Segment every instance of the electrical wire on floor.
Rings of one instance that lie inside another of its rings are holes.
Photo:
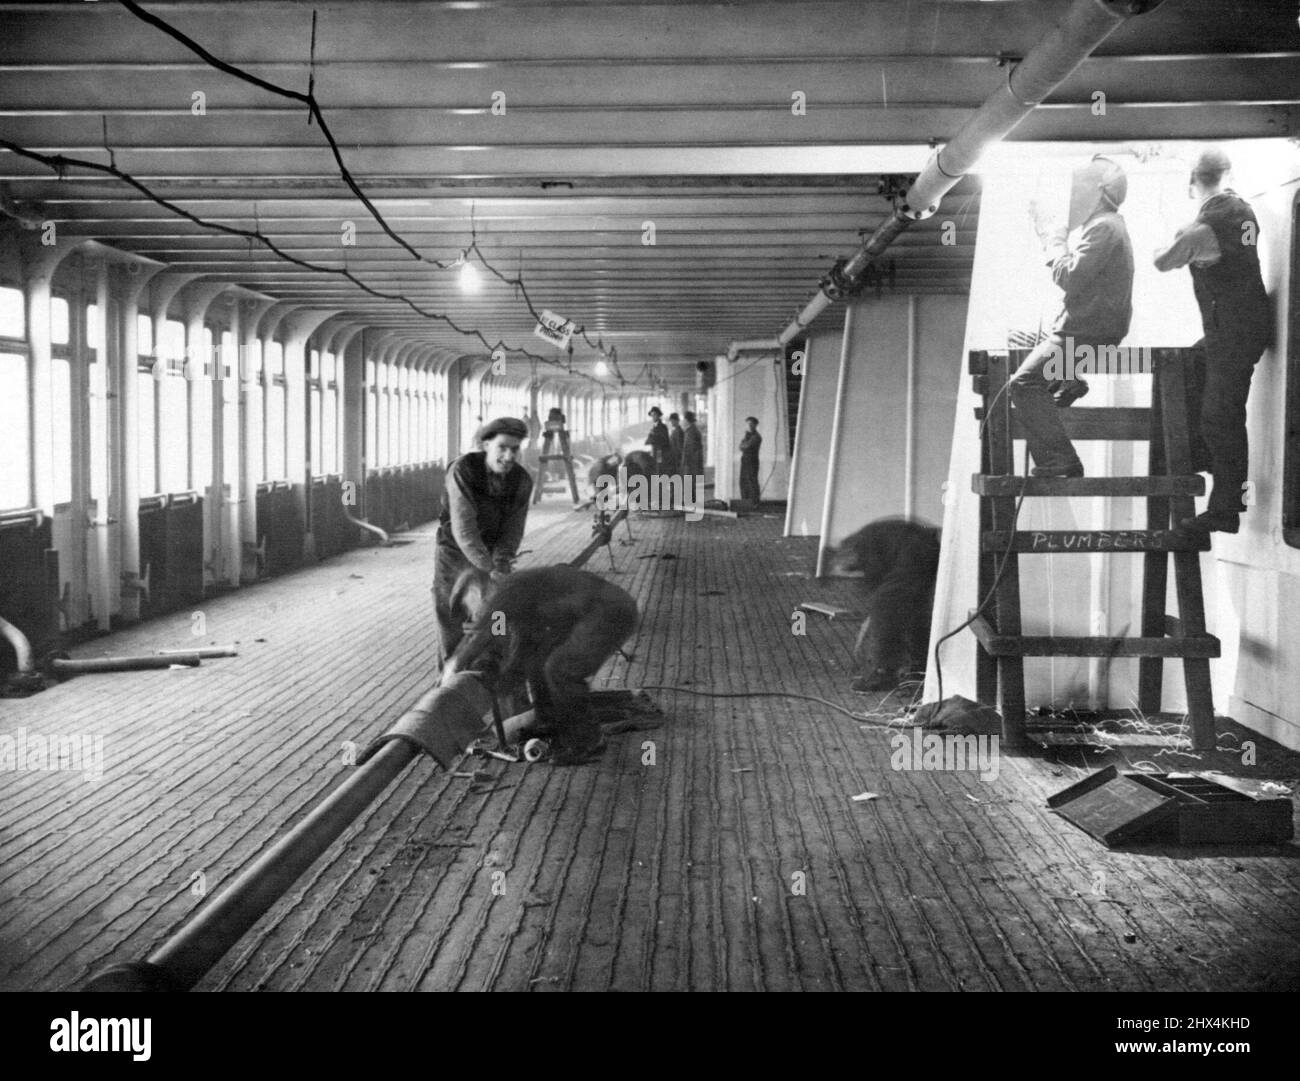
[[[718,692],[703,691],[695,689],[671,685],[661,685],[641,684],[635,689],[667,691],[714,698],[782,698],[808,701],[821,704],[846,715],[861,724],[884,729],[897,729],[899,725],[878,721],[869,716],[856,713],[841,705],[821,697],[794,692],[774,691]]]
[[[997,567],[992,584],[987,594],[967,619],[935,641],[934,657],[939,703],[943,701],[943,680],[940,650],[942,644],[968,627],[981,615],[995,596],[1014,550],[1018,519],[1025,497],[1024,486],[1015,506],[1009,532],[1008,544]],[[994,407],[1003,394],[1009,391],[1010,383],[1009,379],[998,391],[989,404],[981,421],[978,437],[982,443],[985,428],[989,421]],[[1029,453],[1026,447],[1024,478],[1029,478]]]

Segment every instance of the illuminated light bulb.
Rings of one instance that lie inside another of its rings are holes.
[[[480,279],[476,268],[467,261],[461,265],[459,276],[460,288],[465,292],[477,292],[480,286]]]
[[[594,371],[597,376],[603,376],[607,375],[609,370],[607,365],[603,359],[596,361],[594,367]]]

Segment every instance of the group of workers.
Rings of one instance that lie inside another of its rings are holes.
[[[1201,153],[1189,177],[1189,196],[1198,202],[1197,215],[1154,259],[1160,272],[1189,266],[1203,329],[1190,378],[1192,469],[1211,472],[1213,484],[1207,511],[1177,523],[1176,532],[1188,537],[1238,531],[1248,464],[1246,405],[1253,369],[1270,341],[1270,315],[1257,254],[1258,224],[1250,205],[1222,182],[1231,164],[1220,150]],[[1054,374],[1050,363],[1067,349],[1117,347],[1128,332],[1132,314],[1133,249],[1120,209],[1127,195],[1127,178],[1119,164],[1099,154],[1073,174],[1068,221],[1052,228],[1031,208],[1053,280],[1064,292],[1062,307],[1047,337],[1033,349],[1007,387],[1025,430],[1036,477],[1081,477],[1084,469],[1057,413],[1088,391],[1072,369]],[[502,416],[483,425],[475,435],[477,449],[456,458],[447,472],[437,538],[433,592],[443,662],[451,659],[464,635],[466,613],[453,609],[457,578],[474,568],[491,587],[509,577],[524,531],[534,480],[520,463],[521,445],[537,432],[522,420]],[[581,600],[563,597],[578,588],[570,576],[552,583],[542,575],[510,599],[514,621],[537,625],[530,638],[517,634],[502,647],[532,655],[502,659],[529,673],[538,707],[558,738],[557,762],[583,761],[599,748],[599,733],[586,708],[586,682],[633,631],[635,603],[611,582],[587,582]],[[694,413],[667,416],[654,406],[647,443],[658,473],[703,476],[703,444]],[[758,505],[758,419],[748,417],[741,446],[741,497]],[[492,640],[479,632],[480,647]]]
[[[1176,523],[1175,532],[1190,540],[1215,532],[1238,532],[1248,468],[1246,405],[1253,370],[1271,339],[1271,318],[1258,255],[1258,222],[1248,202],[1223,184],[1232,164],[1222,151],[1212,147],[1199,155],[1189,177],[1189,197],[1199,204],[1195,219],[1177,232],[1171,244],[1154,255],[1154,266],[1163,272],[1189,266],[1203,331],[1189,376],[1191,466],[1197,472],[1211,472],[1213,484],[1206,511]],[[1046,338],[1036,346],[1010,379],[1009,394],[1025,429],[1035,477],[1082,477],[1084,469],[1056,411],[1087,393],[1087,384],[1066,367],[1064,379],[1049,381],[1051,361],[1086,345],[1095,352],[1118,345],[1128,332],[1132,314],[1133,248],[1119,208],[1127,195],[1127,176],[1116,162],[1099,154],[1073,173],[1068,221],[1051,228],[1030,205],[1054,283],[1065,292],[1061,309]]]
[[[668,414],[668,425],[664,424],[662,410],[655,406],[648,411],[651,424],[645,443],[653,459],[656,474],[668,476],[679,475],[691,479],[688,483],[701,485],[704,472],[704,455],[702,434],[697,426],[697,415],[691,411],[684,412],[685,426],[676,412]]]

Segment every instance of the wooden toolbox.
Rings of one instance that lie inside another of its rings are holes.
[[[1293,806],[1288,797],[1258,798],[1233,786],[1230,779],[1211,780],[1198,774],[1166,773],[1122,773],[1110,765],[1048,799],[1049,808],[1110,847],[1132,843],[1203,844],[1277,844],[1293,837]]]

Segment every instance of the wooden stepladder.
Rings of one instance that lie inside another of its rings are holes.
[[[1154,383],[1151,408],[1067,408],[1060,414],[1071,440],[1150,441],[1149,476],[1088,478],[1035,478],[1016,475],[1012,442],[1024,434],[1004,387],[1027,353],[971,352],[969,367],[984,406],[975,413],[983,421],[981,471],[971,482],[980,499],[979,599],[986,609],[971,622],[978,641],[977,684],[980,701],[997,703],[1003,718],[1003,742],[1009,749],[1026,745],[1024,657],[1139,657],[1139,708],[1147,717],[1160,713],[1163,659],[1182,658],[1193,746],[1200,751],[1215,747],[1215,732],[1209,660],[1220,655],[1220,640],[1206,632],[1199,552],[1209,550],[1209,538],[1188,539],[1170,531],[1170,526],[1195,514],[1193,497],[1205,491],[1205,479],[1191,471],[1186,368],[1192,356],[1188,349],[1152,349]],[[1022,632],[1018,558],[1020,554],[1093,553],[1143,553],[1143,594],[1140,637],[1025,636]],[[1021,495],[1027,498],[1049,496],[1098,497],[1146,497],[1147,529],[1127,531],[1016,531],[1016,506]],[[1173,556],[1179,618],[1166,615],[1168,558]]]
[[[539,503],[542,497],[547,462],[561,461],[565,470],[573,502],[576,508],[580,502],[567,429],[548,424],[545,430],[538,468],[539,475],[533,489],[533,504]]]

